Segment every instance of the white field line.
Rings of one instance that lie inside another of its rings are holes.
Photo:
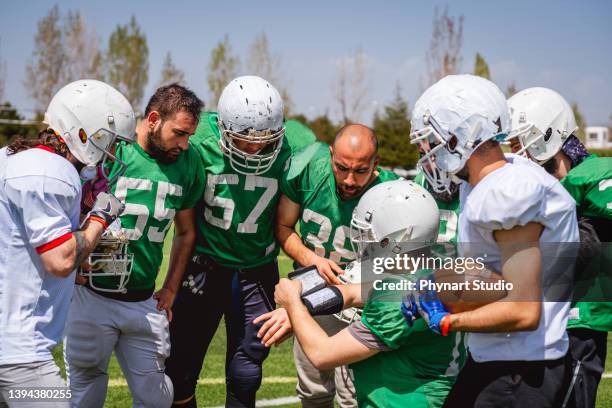
[[[263,377],[263,383],[270,384],[295,383],[297,383],[297,378],[295,377],[270,376],[270,377]],[[225,378],[205,378],[198,380],[198,385],[218,385],[225,384]],[[126,380],[122,378],[109,379],[109,387],[127,386]]]

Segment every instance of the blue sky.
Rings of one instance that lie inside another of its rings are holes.
[[[60,11],[79,10],[95,29],[104,48],[116,24],[125,24],[134,13],[148,40],[150,69],[144,100],[150,96],[158,82],[163,58],[169,50],[177,66],[184,71],[188,85],[206,101],[209,97],[206,82],[206,68],[211,50],[227,32],[236,54],[245,62],[249,46],[258,33],[265,31],[273,51],[282,57],[282,80],[288,87],[297,111],[312,117],[327,112],[335,117],[339,113],[332,94],[339,60],[360,48],[366,53],[369,64],[367,109],[360,119],[370,123],[373,111],[391,100],[396,82],[400,83],[404,95],[412,106],[422,90],[421,79],[425,71],[425,57],[430,41],[435,3],[410,1],[319,1],[295,2],[271,0],[267,1],[204,2],[195,0],[166,2],[131,0],[81,1],[61,1]],[[449,15],[464,15],[463,72],[472,72],[475,53],[480,52],[490,65],[492,78],[503,89],[514,80],[518,89],[534,86],[548,86],[558,91],[571,101],[577,101],[589,125],[608,124],[612,113],[612,2],[601,0],[571,1],[478,1],[449,1]],[[23,82],[26,62],[32,52],[36,24],[55,3],[41,0],[3,2],[0,6],[1,57],[7,64],[7,88],[4,96],[26,114],[34,105],[27,95]],[[243,73],[249,73],[243,64]]]

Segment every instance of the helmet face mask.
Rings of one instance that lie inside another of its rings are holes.
[[[257,175],[265,173],[272,167],[281,149],[285,132],[284,125],[284,106],[279,92],[267,81],[257,76],[244,76],[233,79],[224,89],[219,99],[218,106],[219,117],[218,126],[220,133],[219,145],[223,153],[228,159],[231,166],[238,173],[248,175]],[[253,145],[260,148],[250,152],[245,146]]]
[[[484,143],[490,140],[504,141],[510,127],[510,121],[506,98],[496,85],[486,79],[470,75],[448,75],[426,90],[416,103],[411,120],[412,130],[410,137],[411,143],[419,145],[422,156],[416,166],[423,174],[435,192],[450,192],[451,182],[461,183],[457,176],[465,167],[473,152]]]
[[[133,254],[128,252],[129,237],[116,221],[103,233],[97,246],[87,259],[88,266],[87,270],[81,269],[79,272],[80,275],[88,278],[89,285],[96,290],[105,292],[124,293],[127,291],[126,287],[129,281],[133,265]],[[96,285],[93,278],[112,277],[116,278],[116,288],[111,288],[100,287]]]
[[[100,167],[102,176],[106,179],[109,185],[113,185],[117,181],[120,176],[124,174],[127,169],[127,164],[114,155],[114,145],[119,141],[123,141],[129,143],[133,141],[111,132],[106,129],[99,129],[90,139],[90,143],[104,152],[98,166]],[[109,178],[109,169],[111,168],[110,161],[115,162],[119,169],[115,173],[112,178]],[[97,144],[96,140],[105,139],[110,138],[110,143],[105,147]],[[106,135],[101,137],[96,135]],[[95,170],[97,166],[93,166]],[[87,179],[87,176],[82,178]]]
[[[351,261],[345,268],[345,273],[338,276],[339,280],[344,284],[357,284],[361,283],[361,265],[359,261]],[[334,315],[337,319],[346,324],[349,325],[355,321],[361,320],[363,308],[351,307],[342,310]]]
[[[419,150],[422,154],[417,164],[417,168],[422,172],[425,179],[436,193],[451,192],[451,184],[453,181],[458,182],[452,175],[451,170],[441,171],[436,164],[436,156],[444,153],[443,150],[447,150],[449,159],[447,167],[450,167],[454,171],[462,170],[456,168],[461,162],[461,158],[452,156],[456,153],[448,150],[449,143],[436,128],[434,119],[428,114],[422,120],[429,125],[415,132],[410,135],[412,144],[419,144]]]
[[[522,154],[542,165],[551,159],[560,151],[568,137],[578,130],[572,108],[563,97],[556,92],[547,88],[536,87],[526,89],[514,95],[508,99],[513,129],[508,136],[507,140],[518,139],[522,148],[516,153]]]
[[[281,149],[283,139],[285,131],[284,127],[274,132],[268,129],[263,131],[257,131],[252,128],[240,133],[225,129],[225,127],[220,120],[218,123],[221,133],[221,137],[219,143],[222,151],[229,160],[231,166],[238,173],[246,175],[250,174],[257,175],[264,173],[273,165]],[[249,153],[242,150],[237,146],[236,142],[262,145],[261,149],[254,153]]]

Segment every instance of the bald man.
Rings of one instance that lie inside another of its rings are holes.
[[[376,184],[398,178],[394,173],[378,168],[378,142],[373,130],[363,125],[355,124],[342,128],[336,136],[332,146],[320,143],[312,145],[294,154],[281,182],[281,196],[277,209],[275,233],[285,253],[295,260],[295,267],[316,265],[321,275],[330,283],[340,284],[336,274],[342,274],[344,265],[355,258],[349,242],[352,212],[362,194]],[[341,407],[356,407],[354,388],[345,366],[327,371],[319,371],[312,365],[303,352],[299,342],[294,342],[294,354],[298,377],[297,391],[304,407],[332,407],[335,393]],[[332,316],[321,316],[316,319],[330,337],[347,326]],[[270,338],[264,336],[268,325],[260,332],[266,342]],[[296,231],[298,220],[301,238]]]

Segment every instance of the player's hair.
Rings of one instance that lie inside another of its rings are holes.
[[[479,154],[480,155],[486,154],[490,151],[499,147],[500,145],[498,141],[494,140],[491,139],[483,143],[476,149],[475,153]]]
[[[60,136],[56,135],[52,129],[50,128],[43,130],[39,133],[38,138],[30,139],[19,137],[17,138],[7,146],[7,150],[8,156],[34,147],[40,145],[50,148],[63,157],[67,157],[69,150],[67,146],[61,138]]]
[[[182,110],[190,114],[196,122],[199,121],[200,114],[204,104],[203,101],[198,98],[193,91],[176,83],[158,88],[147,104],[144,114],[145,118],[150,112],[155,111],[159,112],[162,121],[170,119],[177,113]]]

